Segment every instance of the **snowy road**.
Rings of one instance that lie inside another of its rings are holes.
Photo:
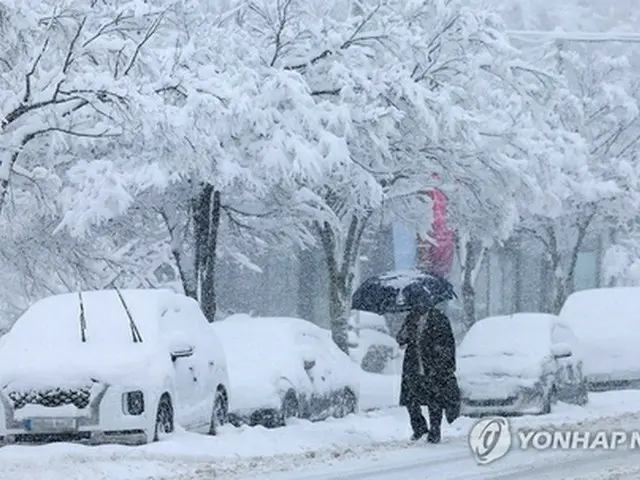
[[[510,456],[497,463],[485,466],[478,466],[466,450],[462,451],[459,446],[451,447],[440,448],[436,459],[431,455],[425,455],[425,447],[399,452],[390,453],[370,459],[346,462],[328,467],[306,469],[302,472],[260,475],[259,479],[270,480],[398,480],[428,480],[433,479],[462,480],[511,480],[515,478],[526,480],[556,480],[560,478],[567,480],[600,480],[609,479],[628,480],[640,478],[640,453],[627,451],[538,452],[524,451],[512,452]]]
[[[580,479],[591,480],[640,478],[640,452],[551,452],[513,451],[494,464],[482,467],[475,465],[465,440],[473,421],[463,417],[443,430],[444,442],[436,446],[425,444],[417,446],[407,441],[410,431],[404,410],[395,408],[312,424],[303,420],[283,429],[239,428],[228,427],[217,437],[180,433],[165,441],[141,447],[106,446],[92,447],[64,444],[41,446],[13,446],[0,449],[0,480],[168,480],[394,480],[443,479],[451,480],[512,479]],[[640,391],[594,393],[587,408],[561,405],[553,414],[537,417],[521,417],[514,420],[514,428],[552,425],[556,427],[578,425],[583,429],[640,429]],[[602,474],[615,467],[621,470],[618,475]]]

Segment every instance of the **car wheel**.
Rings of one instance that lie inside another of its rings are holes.
[[[165,393],[161,396],[157,410],[154,435],[154,441],[157,441],[174,432],[174,409],[169,395]]]
[[[350,388],[346,388],[340,396],[339,400],[338,417],[345,417],[351,414],[356,413],[358,405],[357,397]]]
[[[282,426],[286,425],[287,420],[291,418],[300,418],[300,410],[299,405],[295,391],[291,390],[288,391],[283,400],[281,415],[282,419]]]
[[[219,388],[216,393],[210,422],[209,435],[215,435],[218,433],[218,429],[227,422],[228,412],[228,404],[227,397],[223,389]]]

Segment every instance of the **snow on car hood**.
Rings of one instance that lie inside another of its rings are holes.
[[[533,386],[540,378],[542,371],[542,361],[538,356],[516,355],[505,355],[477,356],[472,355],[459,357],[457,361],[458,369],[457,373],[461,389],[469,398],[503,398],[512,394],[519,389]]]
[[[81,348],[66,350],[45,347],[40,349],[12,347],[6,346],[0,350],[0,388],[9,385],[15,389],[24,389],[66,387],[71,388],[85,385],[93,379],[102,383],[134,386],[141,387],[148,384],[162,382],[171,367],[170,357],[158,353],[141,345],[137,352],[127,348],[121,355],[116,351],[105,351],[85,343]]]

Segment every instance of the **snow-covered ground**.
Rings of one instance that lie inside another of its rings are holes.
[[[363,411],[391,407],[398,405],[401,381],[400,375],[382,374],[377,374],[361,371],[360,376],[360,410]]]
[[[103,446],[97,447],[63,444],[40,446],[13,446],[0,449],[0,480],[82,480],[89,478],[100,480],[200,480],[242,478],[248,476],[255,478],[272,478],[269,473],[328,464],[332,462],[365,460],[398,455],[403,451],[416,449],[407,441],[410,431],[405,411],[399,408],[390,408],[317,423],[299,421],[286,428],[268,430],[260,427],[248,428],[225,427],[217,438],[181,432],[162,442],[140,447]],[[536,417],[519,417],[514,420],[516,427],[600,422],[606,417],[608,425],[628,414],[634,419],[640,403],[640,390],[592,394],[587,408],[560,404],[551,415]],[[444,427],[442,446],[421,446],[427,456],[436,462],[445,462],[447,455],[452,458],[470,458],[465,439],[474,420],[460,417],[453,425]]]

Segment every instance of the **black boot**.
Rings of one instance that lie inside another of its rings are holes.
[[[413,433],[411,440],[416,441],[420,439],[429,432],[428,426],[426,420],[422,414],[421,405],[411,405],[407,407],[407,408]]]
[[[440,443],[441,439],[441,426],[444,412],[442,408],[439,404],[433,404],[429,406],[429,425],[430,429],[429,434],[427,440],[430,443],[435,444]]]
[[[427,434],[430,434],[429,430],[426,428],[415,431],[411,437],[411,441],[415,441],[414,442],[419,440]]]
[[[441,435],[440,431],[430,430],[428,433],[427,442],[430,443],[435,444],[440,443],[441,439]]]

